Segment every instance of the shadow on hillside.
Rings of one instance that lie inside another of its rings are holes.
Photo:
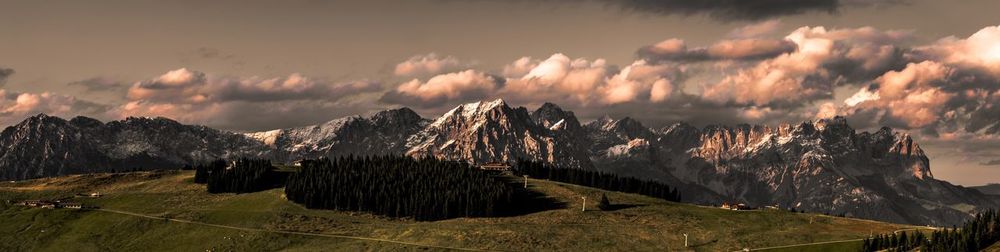
[[[645,204],[612,204],[604,208],[604,211],[615,211],[625,209],[633,208],[637,207],[646,206]]]
[[[500,206],[501,211],[496,215],[499,217],[509,217],[523,215],[545,211],[568,208],[566,203],[549,197],[543,193],[534,190],[517,187],[514,194],[515,199],[514,203],[506,206]],[[511,186],[520,185],[520,183],[513,183],[516,182],[511,180],[507,182],[511,184]]]

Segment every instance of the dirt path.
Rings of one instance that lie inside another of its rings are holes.
[[[181,223],[205,226],[228,229],[252,232],[260,232],[297,235],[320,237],[344,239],[370,241],[396,244],[410,246],[431,248],[448,250],[469,251],[493,251],[471,248],[462,248],[430,245],[384,239],[376,238],[340,235],[300,232],[291,231],[271,230],[222,225],[179,219],[160,217],[125,211],[110,209],[93,209],[96,211],[119,214],[151,219],[164,220]]]

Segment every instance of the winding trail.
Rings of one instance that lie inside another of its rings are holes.
[[[212,227],[252,232],[259,232],[283,234],[297,235],[319,237],[343,239],[369,241],[387,243],[410,246],[448,250],[465,251],[494,251],[492,250],[487,250],[471,248],[463,248],[431,245],[377,238],[341,235],[314,233],[290,231],[272,230],[232,226],[193,221],[173,218],[152,216],[133,212],[118,210],[100,208],[102,209],[91,209],[97,211],[131,216],[159,220],[166,220],[174,222]]]

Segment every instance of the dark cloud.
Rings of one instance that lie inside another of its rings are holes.
[[[8,68],[0,68],[0,87],[3,87],[4,84],[6,84],[6,81],[9,77],[10,76],[14,74],[16,72],[12,69]]]
[[[96,77],[87,79],[68,83],[67,86],[80,86],[84,88],[86,92],[120,92],[125,90],[128,86],[127,84],[120,82],[101,77]]]
[[[193,53],[197,56],[203,59],[216,59],[227,60],[235,58],[234,54],[224,52],[219,49],[210,47],[201,47],[194,50]]]
[[[750,20],[760,20],[774,17],[807,13],[836,13],[846,7],[852,7],[876,5],[889,5],[901,3],[903,0],[549,0],[557,2],[578,2],[587,1],[603,3],[609,6],[618,7],[625,11],[648,14],[667,15],[706,15],[715,19],[725,21]]]
[[[759,60],[772,58],[781,54],[793,52],[797,49],[797,45],[791,41],[778,39],[747,39],[721,40],[710,46],[688,49],[682,40],[671,39],[652,45],[641,47],[636,53],[638,57],[649,61],[660,62],[671,61],[686,62],[720,60]]]
[[[298,74],[272,78],[217,76],[183,68],[167,72],[162,75],[131,85],[126,96],[127,102],[115,108],[109,114],[117,118],[129,116],[163,116],[187,123],[192,123],[237,130],[252,130],[299,125],[330,119],[331,110],[337,113],[349,113],[354,107],[363,108],[353,97],[380,90],[379,84],[374,82],[360,81],[341,83],[333,83],[323,79],[314,79]]]
[[[221,129],[234,131],[251,132],[319,124],[337,118],[356,115],[360,115],[383,109],[367,103],[347,102],[336,102],[313,100],[297,100],[293,101],[281,101],[259,102],[237,101],[219,104],[211,117],[206,117],[198,121],[192,121],[199,124]],[[182,117],[177,120],[189,120],[189,118]]]
[[[68,117],[80,115],[84,115],[102,118],[105,113],[111,108],[111,106],[78,99],[74,97],[47,92],[41,93],[30,93],[12,92],[4,89],[0,89],[0,125],[12,125],[17,123],[29,116],[41,113],[52,115]]]

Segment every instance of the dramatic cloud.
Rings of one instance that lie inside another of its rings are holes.
[[[42,113],[51,115],[62,116],[93,115],[100,115],[109,108],[107,106],[85,101],[79,100],[71,96],[62,95],[50,92],[36,93],[23,93],[10,91],[2,88],[8,77],[15,73],[14,69],[4,68],[0,68],[0,125],[13,125],[18,123],[27,117]]]
[[[505,66],[501,77],[474,70],[469,70],[438,75],[424,81],[416,79],[403,83],[382,97],[383,102],[422,107],[432,107],[494,97],[503,97],[515,103],[557,102],[564,105],[581,106],[594,106],[646,101],[651,102],[661,102],[669,100],[674,94],[676,87],[674,83],[681,75],[682,69],[674,65],[660,64],[652,64],[639,60],[620,70],[617,66],[609,65],[601,58],[592,61],[580,58],[574,59],[562,54],[555,54],[544,60],[536,60],[529,57],[523,57]]]
[[[405,61],[397,64],[394,70],[394,74],[398,76],[431,76],[437,74],[459,70],[463,68],[471,66],[473,64],[466,64],[461,62],[456,58],[452,56],[441,57],[434,53],[430,53],[425,55],[416,55]]]
[[[878,89],[873,95],[866,87],[853,96],[851,102],[855,103],[854,107],[860,108],[873,107],[886,109],[890,112],[888,115],[906,123],[907,128],[918,128],[926,126],[939,120],[945,105],[954,95],[937,88],[945,83],[952,72],[950,68],[935,62],[926,61],[921,63],[911,64],[901,71],[891,71],[886,73],[876,81]]]
[[[286,77],[276,78],[263,78],[259,77],[235,78],[225,77],[209,78],[203,73],[183,68],[171,71],[151,80],[137,82],[128,89],[127,98],[134,101],[166,102],[171,103],[180,102],[193,104],[238,101],[269,101],[292,100],[333,100],[356,93],[376,90],[378,86],[374,83],[362,81],[333,84],[309,78],[296,73]]]
[[[304,118],[317,108],[334,108],[336,104],[343,104],[346,97],[353,96],[379,90],[379,84],[365,81],[340,83],[331,83],[306,77],[298,74],[277,78],[212,76],[183,68],[168,72],[152,79],[138,82],[129,87],[126,96],[128,101],[112,111],[112,117],[139,116],[165,116],[189,123],[230,126],[239,125],[241,118],[233,118],[234,115],[257,113],[260,117],[276,116],[280,113],[302,113]],[[260,125],[251,125],[255,128]]]
[[[100,115],[109,108],[107,106],[80,100],[73,97],[48,92],[40,93],[18,93],[0,89],[0,122],[4,125],[12,125],[18,123],[27,117],[42,113],[58,116],[71,117],[79,115]]]
[[[681,74],[678,69],[674,67],[665,65],[650,65],[643,61],[637,61],[609,79],[605,87],[600,90],[603,95],[602,102],[605,104],[614,104],[647,99],[652,102],[662,102],[667,100],[673,93],[675,88],[672,79],[677,77]]]
[[[883,125],[922,130],[929,135],[955,139],[955,134],[990,135],[1000,135],[1000,76],[1000,56],[990,55],[995,51],[1000,53],[1000,27],[987,27],[964,39],[949,37],[929,45],[916,47],[906,52],[904,59],[910,61],[902,70],[888,71],[844,101],[841,111],[861,121],[867,121],[874,125]]]
[[[1000,41],[1000,27],[988,27],[964,39],[950,37],[922,46],[911,45],[914,36],[911,31],[881,30],[871,27],[828,29],[824,27],[800,27],[781,37],[772,37],[780,23],[772,20],[736,29],[725,37],[704,47],[689,47],[682,39],[670,39],[638,49],[639,60],[620,67],[599,59],[591,60],[556,54],[544,59],[522,57],[502,67],[496,75],[484,70],[457,71],[401,83],[382,97],[381,102],[426,108],[435,111],[463,102],[501,97],[515,104],[534,104],[553,102],[578,111],[582,115],[616,112],[657,121],[691,121],[702,124],[726,121],[764,123],[805,120],[843,115],[861,130],[886,126],[912,130],[929,137],[954,139],[959,135],[1000,135],[1000,79],[997,75],[999,57],[993,56]],[[658,111],[664,115],[630,114],[626,108],[636,111]]]
[[[720,82],[706,86],[701,96],[706,100],[743,106],[800,106],[806,101],[832,97],[832,91],[837,86],[859,81],[865,81],[867,77],[880,74],[900,63],[898,59],[900,54],[895,44],[910,37],[909,33],[900,31],[879,31],[870,27],[828,30],[823,27],[801,27],[784,38],[795,44],[795,52],[785,53],[761,61],[747,68],[736,69],[735,73],[724,76]],[[735,54],[752,50],[731,50]]]
[[[543,61],[531,65],[530,70],[519,78],[508,79],[504,94],[512,100],[533,103],[548,101],[577,106],[594,106],[646,101],[653,102],[662,102],[668,100],[675,91],[674,81],[680,77],[682,71],[674,65],[652,64],[639,60],[620,70],[616,66],[608,65],[602,58],[591,61],[584,59],[572,59],[562,54],[556,54]],[[505,67],[505,70],[514,69],[532,60],[523,58]]]
[[[599,87],[605,84],[605,80],[616,71],[613,66],[608,65],[604,59],[598,59],[591,61],[582,58],[572,59],[562,54],[555,54],[547,59],[540,62],[529,70],[527,74],[517,79],[512,79],[508,84],[509,92],[517,94],[520,99],[529,99],[533,100],[542,99],[557,101],[579,103],[587,103],[597,95],[593,92]]]
[[[996,77],[1000,77],[1000,42],[1000,26],[990,26],[982,29],[965,39],[958,39],[954,37],[943,38],[933,45],[917,48],[917,54],[923,54],[926,56],[938,59],[943,62],[973,68],[977,68],[989,73]]]
[[[425,107],[437,106],[449,100],[471,100],[482,99],[495,92],[503,86],[503,80],[474,70],[468,70],[460,72],[444,74],[435,76],[424,82],[418,79],[414,79],[401,85],[383,97],[383,101],[398,103],[412,104]]]

